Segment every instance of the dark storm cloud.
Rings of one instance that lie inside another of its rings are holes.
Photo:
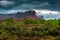
[[[0,9],[43,9],[56,10],[60,10],[59,6],[60,8],[60,0],[5,0],[5,1],[4,3],[2,2],[1,4],[1,1],[4,1],[4,0],[1,0],[0,1]],[[11,2],[11,3],[10,4],[10,2]]]
[[[8,0],[11,1],[22,2],[22,3],[26,2],[25,3],[37,2],[48,2],[52,4],[59,3],[60,3],[60,0]]]

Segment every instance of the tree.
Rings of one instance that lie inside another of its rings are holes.
[[[25,23],[23,22],[17,22],[16,25],[20,27],[25,26]]]
[[[24,23],[27,24],[32,24],[32,19],[30,18],[26,18],[25,20],[24,18]]]
[[[11,24],[13,23],[13,18],[10,17],[5,19],[6,24],[10,25]]]

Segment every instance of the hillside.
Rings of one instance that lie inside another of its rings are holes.
[[[9,17],[12,17],[14,19],[18,19],[23,20],[25,18],[37,19],[44,19],[44,17],[42,16],[39,17],[35,15],[37,13],[34,11],[28,11],[24,12],[20,12],[13,14],[15,13],[11,14],[0,14],[0,20],[4,20]]]

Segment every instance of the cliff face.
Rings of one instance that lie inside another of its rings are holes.
[[[34,11],[29,11],[25,12],[19,12],[15,14],[0,14],[0,20],[4,20],[9,17],[13,17],[11,18],[16,19],[23,20],[25,18],[30,18],[35,20],[36,19],[43,19],[43,16],[37,17],[39,16],[34,15],[37,13]]]

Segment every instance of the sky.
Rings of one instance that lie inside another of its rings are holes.
[[[60,17],[59,17],[60,16],[60,0],[0,0],[0,13],[4,13],[5,15],[6,13],[9,14],[9,13],[15,13],[20,11],[21,12],[22,10],[23,12],[27,10],[35,10],[37,14],[37,15],[41,15],[44,14],[43,16],[45,17],[45,19],[48,19],[49,18],[49,19],[52,19],[52,18],[55,19],[55,18],[60,18]],[[54,17],[51,16],[53,15]],[[59,15],[58,17],[57,15]],[[56,14],[58,14],[56,15]],[[54,17],[56,17],[54,18]],[[47,15],[48,15],[48,16]]]

